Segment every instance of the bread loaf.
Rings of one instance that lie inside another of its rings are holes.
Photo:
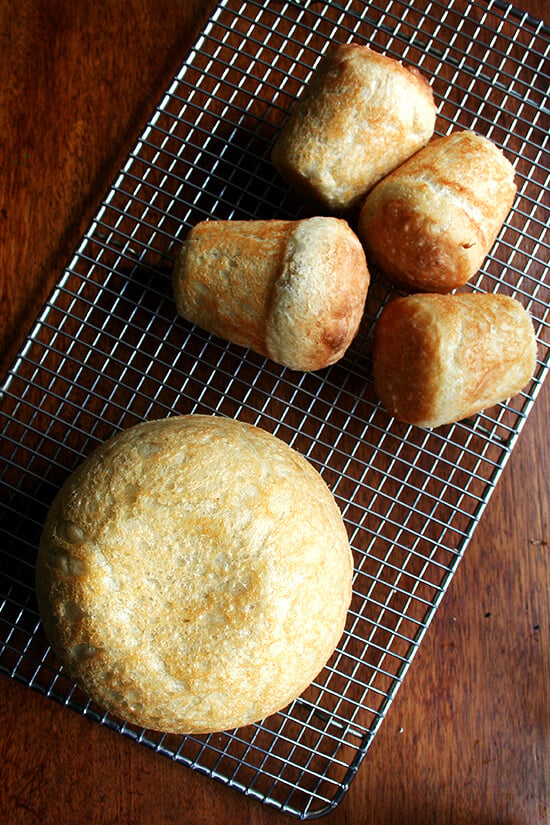
[[[415,68],[407,69],[399,62],[360,44],[341,44],[332,48],[322,60],[284,125],[272,149],[272,161],[277,170],[299,194],[333,212],[352,207],[382,178],[427,143],[434,132],[436,109],[430,85]]]
[[[316,217],[297,221],[276,220],[256,221],[204,221],[192,228],[176,259],[173,278],[174,295],[178,311],[186,319],[220,337],[253,350],[285,366],[298,370],[318,370],[335,362],[343,356],[355,335],[362,317],[369,281],[369,274],[361,243],[345,221],[327,217]]]
[[[368,259],[394,283],[406,290],[447,293],[464,284],[478,271],[491,248],[513,203],[516,190],[513,167],[499,148],[489,140],[470,131],[462,131],[435,139],[377,185],[365,200],[360,215],[358,233],[365,246]]]
[[[526,386],[533,374],[536,363],[536,343],[532,321],[520,303],[509,297],[497,294],[417,294],[396,299],[385,307],[375,325],[373,347],[373,375],[375,391],[386,409],[400,421],[425,427],[435,427],[460,420],[513,396]]]
[[[191,415],[140,424],[108,440],[72,474],[53,502],[41,538],[36,570],[38,602],[46,633],[68,673],[99,705],[121,719],[140,726],[179,733],[217,731],[251,723],[282,708],[302,692],[326,664],[342,634],[351,597],[352,561],[346,530],[334,498],[316,470],[304,458],[279,439],[251,425],[213,416]]]

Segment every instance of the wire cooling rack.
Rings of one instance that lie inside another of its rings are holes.
[[[548,149],[549,28],[501,2],[471,3],[466,0],[312,3],[226,0],[220,3],[115,180],[5,380],[2,395],[3,437],[0,599],[0,665],[2,672],[155,750],[303,819],[327,813],[342,798],[379,726],[446,589],[540,387],[549,359],[549,289],[544,280],[548,255]],[[531,384],[515,398],[469,420],[431,432],[400,425],[377,404],[370,377],[369,341],[373,323],[391,290],[374,274],[362,330],[342,362],[317,374],[298,374],[207,334],[177,317],[171,295],[170,269],[177,247],[191,225],[204,218],[305,217],[305,208],[273,171],[268,155],[280,125],[329,44],[352,39],[418,67],[431,82],[439,108],[437,133],[470,127],[501,145],[517,170],[518,194],[514,208],[471,290],[503,292],[517,297],[532,314],[539,344],[538,370]],[[68,474],[106,437],[141,420],[192,412],[219,414],[247,420],[276,434],[308,457],[334,491],[346,521],[355,558],[354,596],[345,633],[334,656],[314,684],[292,706],[256,725],[223,734],[180,737],[139,730],[106,715],[75,688],[50,651],[40,625],[34,596],[33,573],[38,538],[50,501]]]

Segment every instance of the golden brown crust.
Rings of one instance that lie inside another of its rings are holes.
[[[394,283],[406,290],[447,293],[466,283],[480,268],[512,206],[516,191],[513,168],[500,149],[487,139],[470,131],[462,131],[435,139],[376,186],[365,200],[361,210],[358,233],[364,244],[370,261]]]
[[[272,151],[272,162],[279,172],[299,194],[333,211],[349,208],[358,202],[373,185],[424,145],[432,136],[435,124],[436,110],[430,85],[418,71],[410,70],[397,61],[360,44],[344,44],[333,47],[325,56],[284,125]]]
[[[373,349],[373,375],[375,390],[385,408],[400,421],[425,427],[434,427],[460,420],[517,394],[531,380],[536,364],[536,343],[533,326],[529,315],[517,300],[497,294],[459,294],[453,295],[419,294],[396,299],[385,307],[375,326]]]
[[[141,726],[182,733],[215,731],[248,724],[283,707],[302,692],[324,666],[342,634],[351,595],[352,558],[343,521],[331,493],[310,463],[280,440],[255,427],[220,417],[192,415],[141,424],[109,440],[81,465],[69,479],[52,504],[41,540],[36,572],[39,605],[47,635],[69,673],[97,703],[119,717]]]
[[[270,221],[203,221],[192,227],[176,259],[173,276],[173,289],[178,312],[186,319],[224,339],[266,355],[264,321],[274,283],[282,270],[287,238],[292,229],[293,221],[274,220]]]
[[[361,243],[345,221],[327,216],[295,221],[203,221],[191,230],[175,262],[173,281],[177,309],[184,318],[225,339],[249,348],[285,366],[298,370],[318,370],[335,362],[343,356],[357,332],[363,312],[370,278]]]

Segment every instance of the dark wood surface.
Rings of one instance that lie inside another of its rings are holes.
[[[550,455],[547,422],[550,388],[546,383],[440,609],[348,795],[325,822],[358,825],[533,825],[550,821],[550,604],[548,542]],[[157,99],[212,7],[211,1],[138,0],[74,3],[67,0],[0,0],[0,230],[1,370],[6,370],[108,184],[147,118],[151,101]],[[6,678],[0,676],[0,822],[8,824],[118,823],[131,825],[272,823],[295,821],[141,747]],[[518,0],[517,6],[540,18],[547,14],[546,0]]]

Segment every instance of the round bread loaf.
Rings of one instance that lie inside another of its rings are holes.
[[[38,604],[47,636],[69,674],[99,705],[126,721],[148,728],[179,733],[220,731],[252,723],[286,706],[304,690],[326,664],[342,634],[351,597],[352,556],[340,511],[328,487],[307,460],[275,436],[251,425],[216,416],[188,415],[140,424],[113,437],[87,458],[65,483],[52,504],[41,538],[36,573]]]

